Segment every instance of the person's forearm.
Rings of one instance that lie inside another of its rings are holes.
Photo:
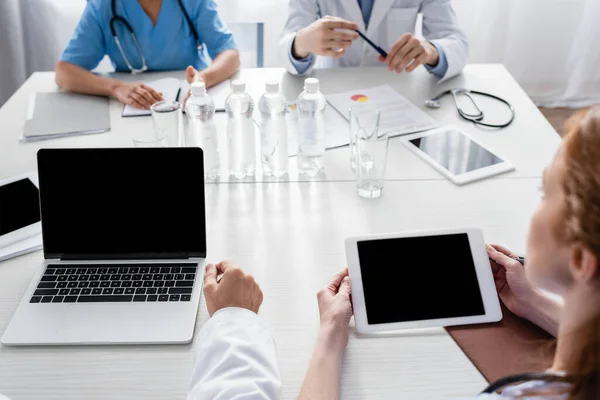
[[[112,96],[116,88],[121,82],[117,80],[96,75],[76,65],[63,61],[58,61],[56,68],[56,84],[63,89],[68,91],[86,94],[105,96]]]
[[[559,319],[562,308],[562,303],[547,295],[545,293],[539,292],[536,296],[529,309],[525,313],[524,317],[547,332],[556,337],[558,333]]]
[[[340,399],[340,386],[342,363],[346,342],[339,339],[334,330],[322,328],[319,336],[318,341],[311,360],[298,400],[333,400]]]
[[[199,75],[204,81],[207,87],[211,87],[233,76],[238,70],[240,66],[239,52],[237,50],[229,49],[220,53],[213,61],[212,65],[205,69],[200,71]]]

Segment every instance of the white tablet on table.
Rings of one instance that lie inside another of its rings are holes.
[[[0,248],[41,233],[41,228],[39,204],[39,185],[36,173],[31,173],[13,177],[5,180],[0,180]]]
[[[495,322],[501,320],[502,315],[482,231],[474,228],[463,229],[380,234],[349,238],[346,241],[346,252],[350,278],[352,283],[352,298],[357,332],[372,333],[399,330]]]
[[[408,137],[404,142],[408,148],[454,183],[460,185],[514,170],[514,166],[504,158],[491,151],[455,126],[445,126],[440,128],[424,132]]]

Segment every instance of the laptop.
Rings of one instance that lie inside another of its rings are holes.
[[[62,92],[51,92],[47,93],[36,93],[31,96],[26,120],[22,137],[23,141],[33,141],[79,135],[102,133],[110,130],[109,100],[105,97],[94,96]]]
[[[131,148],[127,149],[43,149],[38,152],[38,166],[44,261],[35,274],[32,281],[1,339],[3,345],[71,345],[189,343],[193,336],[201,292],[206,253],[206,239],[203,158],[202,150],[198,148]]]

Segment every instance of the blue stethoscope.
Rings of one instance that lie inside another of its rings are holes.
[[[116,11],[116,0],[112,0],[111,6],[112,10],[112,17],[109,23],[112,35],[122,57],[132,74],[137,74],[142,73],[148,70],[148,68],[145,57],[143,53],[132,28],[126,19],[118,15]],[[132,39],[138,51],[142,64],[142,68],[134,68],[127,58],[117,35],[117,32],[115,27],[117,23],[122,23],[130,33]],[[196,42],[198,51],[202,50],[202,44],[200,41],[198,33],[194,26],[192,21],[181,0],[177,0]]]
[[[439,100],[448,94],[452,94],[455,106],[460,116],[464,119],[472,122],[478,125],[493,128],[502,128],[506,127],[512,123],[515,117],[515,111],[513,106],[507,101],[499,97],[492,94],[460,88],[454,88],[456,89],[447,90],[439,94],[433,98],[425,101],[425,106],[432,108],[440,108],[441,106]],[[492,124],[484,122],[484,113],[478,106],[471,96],[471,94],[479,95],[491,98],[504,104],[509,108],[511,115],[507,122],[500,124]],[[458,95],[464,95],[469,99],[475,108],[476,112],[474,113],[469,113],[460,107],[457,98]]]

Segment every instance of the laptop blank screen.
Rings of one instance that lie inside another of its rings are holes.
[[[45,258],[106,259],[204,257],[206,253],[205,211],[202,150],[198,148],[132,148],[128,149],[42,149],[38,153],[41,212]]]

